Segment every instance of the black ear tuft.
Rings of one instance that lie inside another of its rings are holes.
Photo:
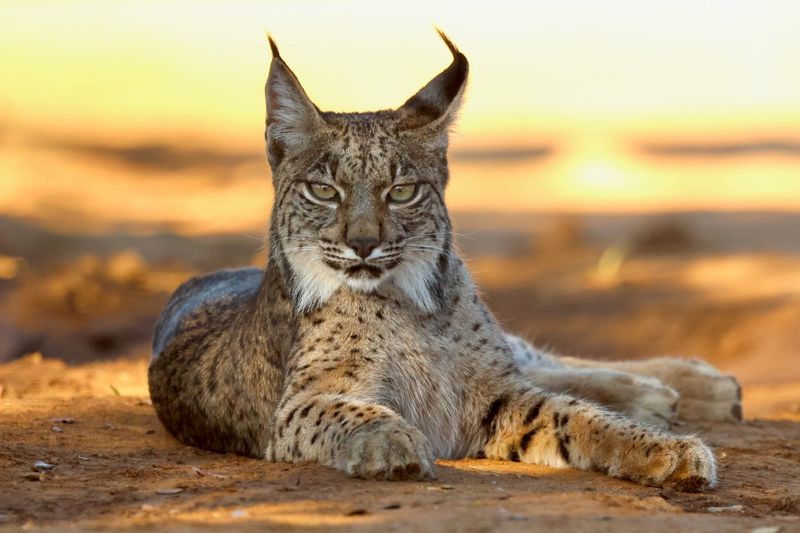
[[[460,104],[461,96],[467,81],[469,66],[467,59],[441,30],[437,28],[437,32],[453,55],[453,59],[450,65],[404,103],[399,110],[403,116],[403,127],[407,129],[414,129],[431,124],[439,124],[448,125],[454,121]]]
[[[445,43],[448,48],[451,52],[454,58],[460,53],[458,49],[441,29],[435,26],[435,30]]]
[[[273,56],[265,89],[267,115],[266,120],[269,163],[275,168],[286,153],[306,147],[316,134],[325,126],[318,109],[308,97],[297,78],[281,57],[273,39],[268,35],[268,39]]]
[[[271,35],[268,34],[267,37],[273,58],[275,58],[280,59],[280,53],[278,48],[274,40]]]

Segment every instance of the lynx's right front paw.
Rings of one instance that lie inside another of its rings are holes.
[[[434,456],[430,442],[419,430],[409,425],[398,422],[388,422],[375,426],[369,426],[355,431],[344,444],[337,466],[352,476],[368,479],[387,480],[414,480],[431,479],[435,477],[433,468]]]

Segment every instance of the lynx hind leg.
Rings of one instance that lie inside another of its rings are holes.
[[[712,452],[702,441],[692,436],[676,436],[646,425],[641,425],[621,415],[610,412],[596,405],[563,395],[552,395],[536,390],[530,390],[514,399],[498,398],[489,408],[483,424],[487,439],[481,451],[487,457],[542,464],[556,467],[569,466],[586,470],[598,470],[615,477],[653,486],[672,485],[678,490],[697,491],[716,485],[716,464]]]
[[[538,349],[516,335],[506,334],[506,339],[512,350],[515,363],[532,383],[538,387],[551,392],[562,393],[599,403],[614,411],[622,412],[635,419],[663,429],[669,429],[676,415],[678,394],[675,390],[656,379],[617,370],[598,368],[573,368],[565,366],[559,357]]]
[[[742,420],[741,387],[736,377],[723,374],[710,364],[701,361],[669,357],[663,357],[638,361],[624,361],[610,362],[590,361],[563,356],[559,361],[572,367],[589,368],[602,367],[655,378],[676,390],[680,396],[677,407],[677,418],[681,420],[717,422],[737,422]]]
[[[623,413],[638,421],[663,429],[669,429],[676,415],[679,396],[677,392],[654,378],[640,376],[615,370],[603,369],[549,368],[530,368],[522,370],[525,376],[536,386],[551,392],[562,393],[601,404],[611,410]]]
[[[563,366],[554,355],[544,350],[539,349],[520,337],[509,333],[505,333],[505,339],[509,346],[515,363],[520,369],[541,368],[562,368]]]

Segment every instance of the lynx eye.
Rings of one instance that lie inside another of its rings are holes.
[[[317,199],[323,201],[330,201],[336,199],[338,195],[338,193],[334,187],[323,183],[309,183],[307,187],[312,196]]]
[[[391,188],[388,195],[390,202],[397,204],[404,204],[409,202],[415,198],[418,186],[415,184],[400,184],[402,185],[397,185]]]

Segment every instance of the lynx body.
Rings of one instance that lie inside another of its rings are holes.
[[[735,420],[742,418],[738,383],[704,363],[670,358],[603,364],[545,353],[501,329],[481,299],[465,267],[453,247],[451,226],[443,196],[448,177],[448,133],[461,101],[468,74],[468,60],[443,36],[454,57],[452,64],[396,110],[367,113],[330,113],[318,111],[272,43],[273,58],[267,83],[267,148],[275,193],[269,236],[269,261],[265,268],[222,271],[188,281],[175,292],[157,324],[149,380],[153,404],[165,427],[184,443],[218,451],[231,451],[275,461],[315,461],[360,477],[384,479],[419,479],[433,476],[435,458],[486,457],[595,470],[646,484],[694,490],[713,486],[717,479],[714,455],[698,438],[666,432],[672,419]]]

